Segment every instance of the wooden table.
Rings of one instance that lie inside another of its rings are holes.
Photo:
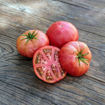
[[[0,0],[0,105],[105,105],[105,0]],[[50,25],[54,22],[59,20],[63,20],[72,22],[79,30],[80,37],[80,41],[83,41],[87,43],[92,52],[93,56],[91,64],[90,69],[86,75],[79,77],[72,77],[68,75],[65,79],[53,85],[47,84],[38,79],[35,75],[33,71],[32,63],[32,59],[25,58],[18,54],[16,47],[16,41],[17,37],[25,31],[31,29],[39,29],[45,32]]]

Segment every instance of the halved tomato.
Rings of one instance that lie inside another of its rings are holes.
[[[56,48],[58,47],[49,46],[45,46],[41,48],[36,51],[33,57],[33,63],[34,71],[37,77],[45,82],[50,83],[55,83],[61,80],[66,76],[66,72],[62,70],[64,69],[61,68],[60,62],[59,64],[59,59],[58,57],[60,49]]]

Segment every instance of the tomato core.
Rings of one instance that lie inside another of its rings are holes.
[[[86,64],[89,64],[85,61],[88,61],[88,59],[84,58],[85,56],[89,54],[90,53],[87,53],[83,54],[83,48],[77,55],[77,57],[80,65],[80,61],[81,61]]]
[[[36,37],[38,33],[37,34],[34,30],[33,32],[32,35],[30,31],[28,34],[28,35],[23,34],[22,36],[27,36],[24,38],[22,39],[27,39],[27,43],[29,40],[36,39],[38,39]]]

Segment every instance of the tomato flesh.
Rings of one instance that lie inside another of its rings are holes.
[[[63,70],[60,65],[58,55],[59,55],[59,51],[61,51],[57,48],[52,46],[47,46],[43,47],[36,51],[36,53],[34,55],[33,59],[33,63],[34,71],[38,78],[39,78],[44,81],[48,83],[54,83],[61,80],[62,79],[66,76],[66,72],[64,71]]]

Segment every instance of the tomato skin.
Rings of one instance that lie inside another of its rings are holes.
[[[69,42],[62,47],[60,52],[59,57],[62,68],[66,71],[72,76],[80,76],[84,74],[88,71],[90,64],[90,63],[92,56],[91,52],[86,44],[82,42],[78,41],[73,41]],[[85,56],[83,57],[89,61],[85,61],[88,63],[86,65],[84,62],[80,61],[80,64],[78,59],[77,57],[78,53],[82,50],[83,50],[82,54],[84,54],[89,53]]]
[[[61,75],[57,78],[56,76],[55,79],[53,81],[49,81],[45,79],[44,75],[45,75],[45,72],[42,77],[39,75],[39,73],[38,73],[36,68],[37,67],[37,64],[35,63],[36,61],[38,53],[41,53],[44,49],[52,49],[53,51],[55,50],[58,51],[59,53],[60,49],[56,47],[53,46],[45,46],[40,48],[34,53],[34,56],[33,56],[33,68],[34,68],[34,71],[37,77],[43,81],[47,83],[53,84],[60,81],[61,80],[66,77],[67,72],[64,71],[63,73],[63,75]],[[57,67],[58,63],[60,64],[58,59],[58,62],[57,61],[54,61],[54,51],[51,58],[52,60],[48,60],[48,62],[45,64],[45,66],[47,66],[48,69],[52,64],[56,64]],[[60,72],[58,71],[58,69],[57,69],[57,72],[59,74]],[[41,63],[40,65],[44,65],[44,64]],[[45,56],[45,55],[44,55]],[[58,58],[59,59],[59,58]],[[39,64],[38,64],[39,65]],[[50,70],[51,71],[51,70]],[[46,72],[46,71],[45,71]],[[53,75],[54,75],[54,74]]]
[[[38,30],[29,30],[27,31],[21,35],[17,38],[16,46],[19,53],[24,56],[31,58],[32,58],[34,53],[37,49],[46,45],[49,45],[49,40],[47,36],[48,35],[45,35],[42,31]],[[25,38],[27,37],[22,35],[25,34],[23,35],[28,35],[29,32],[33,33],[35,31],[37,33],[36,37],[38,38],[36,39],[29,40],[27,43],[27,39],[22,39]]]
[[[74,25],[72,23],[64,21],[58,21],[54,23],[53,23],[49,28],[46,33],[50,41],[50,44],[60,48],[65,44],[70,41],[77,41],[79,39],[79,35],[78,31]]]

